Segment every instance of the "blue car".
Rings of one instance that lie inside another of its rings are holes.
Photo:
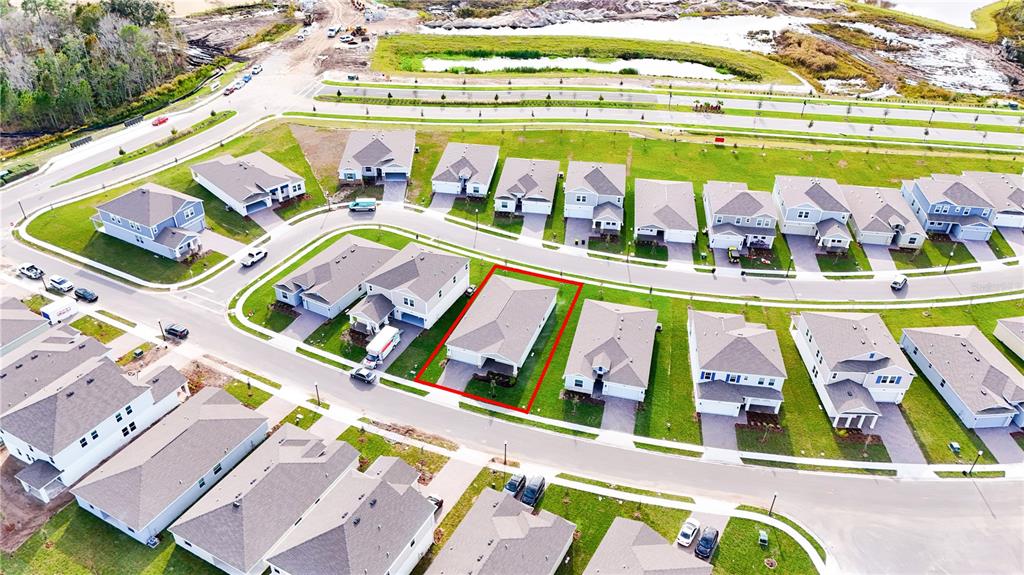
[[[243,76],[243,81],[247,83],[251,81],[252,77],[250,73],[249,75],[248,73]]]

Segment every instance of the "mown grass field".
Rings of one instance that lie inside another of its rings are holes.
[[[427,477],[432,477],[438,473],[448,461],[448,457],[431,451],[423,450],[404,443],[393,442],[377,434],[354,427],[348,427],[337,439],[351,444],[361,454],[360,470],[365,471],[379,456],[398,457]]]
[[[70,326],[78,330],[84,335],[95,338],[102,343],[106,344],[116,339],[125,333],[124,331],[92,316],[85,315],[71,322]]]

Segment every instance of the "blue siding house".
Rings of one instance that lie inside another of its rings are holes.
[[[994,207],[984,192],[970,179],[959,176],[938,174],[933,176],[904,181],[901,188],[901,194],[907,202],[927,233],[947,234],[950,238],[957,241],[972,240],[988,241],[994,229],[992,222],[994,211]]]
[[[97,213],[92,219],[95,228],[101,232],[173,260],[180,261],[201,252],[201,241],[200,234],[205,228],[205,214],[202,200],[175,191],[153,183],[146,183],[138,188],[98,206]]]

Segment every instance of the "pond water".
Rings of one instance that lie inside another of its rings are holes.
[[[966,28],[975,28],[975,24],[971,18],[971,13],[978,8],[991,4],[994,0],[890,0],[889,3],[893,9],[912,14],[925,17]]]
[[[624,69],[633,68],[641,75],[705,79],[732,79],[733,75],[720,72],[714,68],[698,63],[646,58],[642,59],[599,61],[581,57],[550,57],[523,59],[517,59],[501,57],[490,57],[473,59],[458,59],[423,58],[423,67],[425,71],[438,72],[450,70],[454,68],[474,68],[483,72],[499,71],[514,68],[554,68],[617,73]]]
[[[775,16],[769,17],[744,15],[712,18],[686,17],[673,20],[658,21],[636,20],[598,22],[567,22],[533,28],[512,28],[508,27],[451,29],[420,27],[422,33],[457,35],[533,35],[576,36],[688,42],[767,53],[772,50],[772,34],[764,33],[751,35],[747,33],[768,32],[777,33],[787,28],[806,30],[805,24],[815,22],[815,19],[786,16]]]

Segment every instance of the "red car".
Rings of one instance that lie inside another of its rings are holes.
[[[161,116],[153,120],[152,125],[155,126],[159,126],[167,122],[169,118],[165,116]]]

